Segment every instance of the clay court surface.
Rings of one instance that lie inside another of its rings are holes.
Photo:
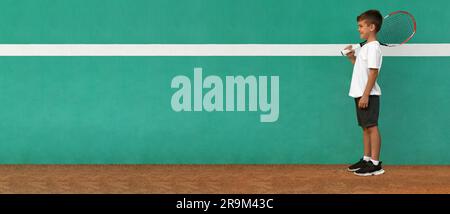
[[[0,165],[0,193],[184,193],[188,194],[195,193],[295,193],[400,193],[450,193],[450,166],[385,166],[386,173],[380,176],[364,177],[358,177],[346,171],[346,165]]]

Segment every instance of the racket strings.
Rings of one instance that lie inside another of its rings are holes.
[[[392,15],[383,20],[383,24],[381,29],[378,35],[378,40],[382,43],[390,45],[394,45],[401,44],[408,40],[415,31],[414,27],[414,23],[412,19],[409,15],[402,13],[399,13]]]

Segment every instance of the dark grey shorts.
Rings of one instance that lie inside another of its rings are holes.
[[[380,100],[379,96],[375,95],[370,95],[369,98],[369,103],[367,108],[363,109],[358,108],[358,103],[360,98],[355,98],[356,109],[358,125],[364,128],[368,128],[369,127],[378,125],[378,123]]]

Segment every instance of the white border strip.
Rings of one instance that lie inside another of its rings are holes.
[[[347,44],[0,44],[0,56],[341,56],[340,51]],[[450,56],[450,43],[443,43],[441,44],[407,44],[397,47],[387,48],[383,46],[383,55],[386,56]]]

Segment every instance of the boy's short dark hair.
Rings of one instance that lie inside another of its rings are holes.
[[[357,17],[357,20],[358,22],[364,20],[369,24],[374,24],[376,28],[376,32],[380,32],[379,31],[381,28],[383,20],[383,18],[381,14],[378,10],[369,10],[364,12]]]

